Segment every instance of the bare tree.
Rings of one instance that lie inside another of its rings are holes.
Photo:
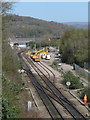
[[[0,15],[4,16],[5,14],[6,16],[7,12],[11,10],[13,2],[11,1],[6,2],[3,0],[1,1],[0,2]]]

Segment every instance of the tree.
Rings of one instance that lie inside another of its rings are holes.
[[[7,14],[7,12],[11,10],[12,6],[13,3],[9,1],[8,2],[4,2],[4,0],[0,1],[1,6],[0,7],[0,12],[1,10],[0,15],[2,15],[3,16]]]
[[[83,66],[85,61],[86,63],[88,60],[88,30],[80,29],[71,29],[71,30],[64,32],[66,33],[62,36],[60,44],[60,50],[62,54],[62,61],[68,63],[73,64],[71,63],[75,63],[81,66]]]
[[[9,35],[8,37],[9,26],[11,23],[10,24],[11,19],[11,15],[10,17],[7,13],[11,8],[13,3],[6,2],[2,2],[2,21],[3,19],[2,26],[3,24],[2,31],[2,44],[3,42],[2,47],[2,61],[3,75],[5,76],[2,76],[3,95],[2,96],[2,118],[4,119],[18,117],[20,113],[20,111],[19,100],[17,99],[21,88],[22,88],[22,81],[20,76],[18,72],[19,67],[20,68],[19,64],[20,64],[16,53],[14,49],[13,51],[8,43],[8,39]],[[18,81],[18,86],[17,84]],[[13,105],[12,103],[13,100]]]

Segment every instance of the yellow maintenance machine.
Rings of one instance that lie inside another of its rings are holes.
[[[48,47],[46,47],[30,55],[33,60],[36,61],[40,61],[41,57],[41,55],[44,55],[42,54],[47,55],[48,53]]]
[[[32,51],[28,50],[26,54],[27,55],[29,55],[34,52]]]

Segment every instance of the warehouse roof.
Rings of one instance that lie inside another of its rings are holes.
[[[34,38],[9,38],[9,42],[14,44],[15,43],[27,43],[32,41],[36,41],[35,40]]]

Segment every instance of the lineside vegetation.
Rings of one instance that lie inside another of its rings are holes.
[[[88,44],[88,30],[86,29],[72,29],[70,30],[65,32],[61,39],[60,44],[60,51],[62,55],[62,62],[68,63],[71,64],[75,63],[82,67],[84,67],[84,62],[87,62],[85,63],[89,62],[88,55],[88,49],[89,51]]]
[[[12,3],[6,2],[2,2],[2,22],[3,20],[2,25],[2,72],[3,70],[2,77],[2,94],[3,92],[2,97],[2,119],[4,119],[4,120],[8,118],[16,118],[20,117],[20,108],[19,97],[19,93],[22,92],[24,83],[23,82],[21,77],[18,72],[18,68],[19,70],[22,66],[20,61],[19,60],[15,50],[12,50],[9,44],[8,45],[9,31],[9,27],[11,23],[10,22],[11,18],[9,17],[7,17],[7,13],[12,7]]]

